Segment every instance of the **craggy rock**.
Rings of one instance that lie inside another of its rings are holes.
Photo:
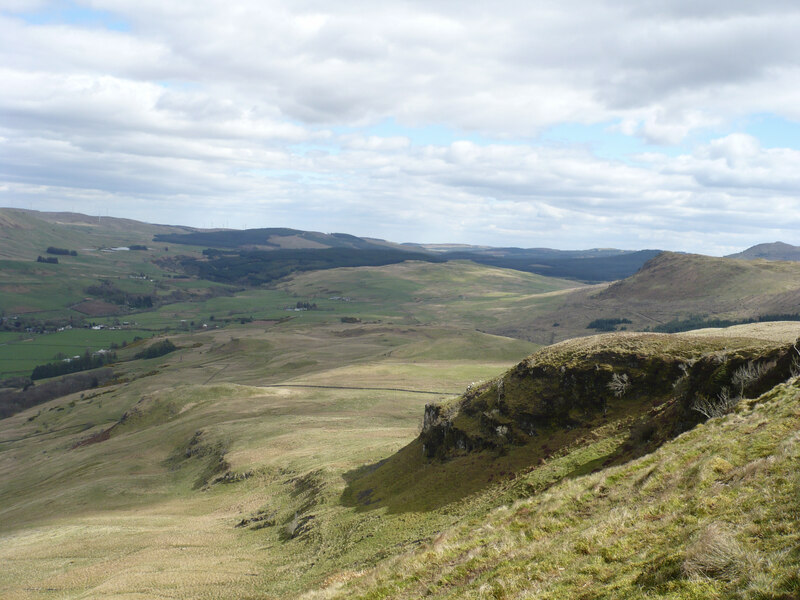
[[[442,459],[478,450],[501,449],[510,445],[523,445],[555,429],[574,429],[606,415],[642,414],[656,406],[663,406],[659,419],[636,433],[647,438],[670,438],[694,426],[704,417],[691,407],[698,397],[715,398],[727,392],[753,398],[789,377],[792,360],[798,354],[791,345],[739,338],[716,338],[659,334],[621,334],[617,333],[564,342],[544,349],[522,361],[498,379],[469,387],[457,401],[445,405],[429,404],[425,408],[420,436],[425,456]],[[758,374],[742,385],[740,372],[749,366]]]

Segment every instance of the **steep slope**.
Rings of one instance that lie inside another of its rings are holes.
[[[725,258],[744,259],[748,260],[763,259],[777,261],[800,261],[800,246],[795,246],[777,241],[779,242],[759,244],[751,247],[739,253],[728,255]]]
[[[800,543],[798,495],[800,490],[800,381],[795,377],[757,398],[742,403],[733,415],[708,421],[638,460],[582,477],[564,479],[546,491],[500,507],[482,521],[475,520],[452,527],[416,551],[395,556],[376,569],[345,574],[309,598],[489,598],[522,599],[577,598],[683,599],[718,598],[791,600],[800,597]]]
[[[365,510],[385,506],[391,511],[428,510],[456,500],[553,457],[580,451],[584,453],[567,475],[571,476],[628,461],[651,451],[681,433],[688,430],[735,397],[754,397],[789,377],[800,355],[792,345],[763,339],[682,335],[617,333],[567,341],[542,349],[495,380],[473,385],[457,400],[426,406],[420,436],[399,453],[353,477],[342,499],[347,503]]]

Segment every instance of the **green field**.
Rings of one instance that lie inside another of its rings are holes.
[[[152,332],[138,329],[106,330],[73,329],[49,334],[35,334],[2,332],[0,336],[0,378],[29,375],[35,366],[82,354],[86,351],[94,352],[103,349],[109,349],[131,343],[137,338],[145,339],[152,336]]]

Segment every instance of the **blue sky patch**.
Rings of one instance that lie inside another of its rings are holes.
[[[127,32],[131,30],[130,24],[120,16],[107,11],[97,10],[81,6],[74,2],[62,0],[51,3],[40,11],[12,13],[18,18],[22,18],[25,22],[35,25],[72,25],[89,28],[101,28],[110,30]]]

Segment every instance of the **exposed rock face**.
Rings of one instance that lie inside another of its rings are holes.
[[[521,362],[498,379],[470,387],[455,403],[426,405],[420,437],[426,457],[445,458],[477,450],[502,449],[510,445],[521,445],[550,436],[557,430],[574,429],[606,417],[637,416],[662,405],[659,420],[648,435],[667,439],[693,426],[705,417],[692,406],[701,398],[714,400],[725,394],[755,396],[788,377],[794,351],[791,347],[757,340],[650,334],[613,334],[562,343],[542,350]],[[740,375],[749,365],[753,368],[749,379]]]

